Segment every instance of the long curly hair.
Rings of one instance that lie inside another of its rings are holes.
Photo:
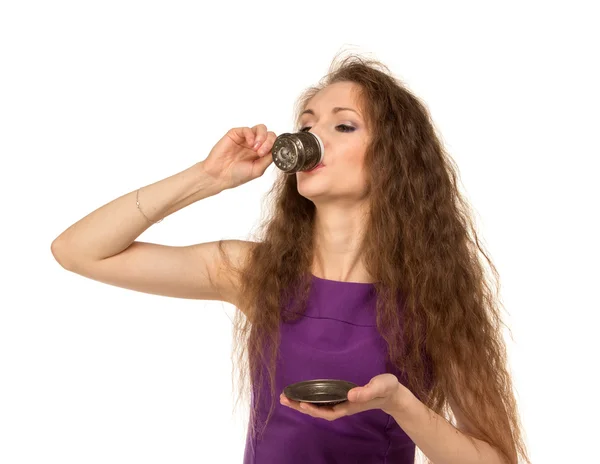
[[[295,108],[295,124],[311,98],[326,86],[338,82],[358,83],[361,108],[372,137],[365,156],[369,209],[362,244],[366,270],[375,279],[377,327],[388,348],[389,361],[406,374],[407,387],[430,408],[456,425],[448,399],[453,398],[475,430],[467,436],[484,440],[500,451],[510,463],[529,462],[507,362],[498,292],[498,273],[477,236],[470,207],[457,187],[458,170],[443,147],[426,106],[378,60],[352,54],[340,60],[334,59],[328,72],[316,86],[310,87],[300,95]],[[239,400],[254,395],[254,405],[259,405],[261,386],[266,368],[272,399],[267,421],[274,409],[276,360],[279,344],[279,324],[295,313],[301,314],[306,308],[313,257],[314,203],[298,193],[296,176],[280,172],[270,191],[266,195],[268,212],[260,224],[245,261],[236,267],[229,261],[222,245],[221,252],[243,298],[235,314],[233,338],[235,358],[233,366],[239,368]],[[294,292],[294,312],[280,311],[282,304],[289,300],[291,288]],[[251,436],[256,436],[256,408],[250,408]],[[491,272],[486,272],[486,261]]]

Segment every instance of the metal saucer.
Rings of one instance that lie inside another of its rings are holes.
[[[316,380],[303,381],[292,384],[285,387],[283,393],[291,400],[310,403],[319,406],[333,406],[344,402],[348,400],[347,395],[351,389],[358,387],[358,385],[348,381],[329,379],[314,379]]]

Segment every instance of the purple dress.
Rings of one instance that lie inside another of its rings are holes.
[[[381,410],[370,410],[330,421],[315,418],[279,404],[279,395],[287,385],[301,381],[315,379],[338,379],[351,381],[360,386],[367,384],[372,377],[390,371],[386,370],[387,347],[376,326],[375,311],[376,296],[374,284],[334,281],[319,278],[312,275],[312,285],[305,316],[292,323],[281,323],[281,342],[276,374],[276,394],[274,410],[262,435],[252,440],[249,426],[243,464],[303,463],[320,464],[352,463],[369,464],[414,464],[415,445],[392,417]],[[258,416],[263,422],[269,410],[271,396],[266,381],[262,388]],[[392,371],[400,379],[401,372]]]

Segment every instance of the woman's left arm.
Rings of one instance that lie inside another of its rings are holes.
[[[444,418],[430,409],[401,384],[399,384],[398,391],[392,398],[391,404],[387,407],[387,411],[421,451],[435,464],[508,464],[500,452],[486,442],[467,435],[454,426]]]
[[[348,393],[348,401],[332,407],[319,407],[306,403],[290,400],[282,393],[280,398],[281,404],[313,417],[332,421],[342,417],[373,409],[380,409],[392,416],[420,450],[435,464],[508,464],[499,451],[486,442],[475,438],[458,429],[469,430],[471,426],[466,420],[463,412],[459,410],[451,398],[449,402],[457,421],[458,428],[430,409],[422,402],[391,373],[376,375],[366,386],[351,389]]]

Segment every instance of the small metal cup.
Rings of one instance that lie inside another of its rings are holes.
[[[299,171],[306,171],[310,170],[318,165],[322,162],[324,154],[324,148],[322,140],[314,133],[301,131],[294,133],[286,133],[279,135],[276,139],[272,148],[272,155],[274,163],[279,169],[289,174],[295,173]]]

